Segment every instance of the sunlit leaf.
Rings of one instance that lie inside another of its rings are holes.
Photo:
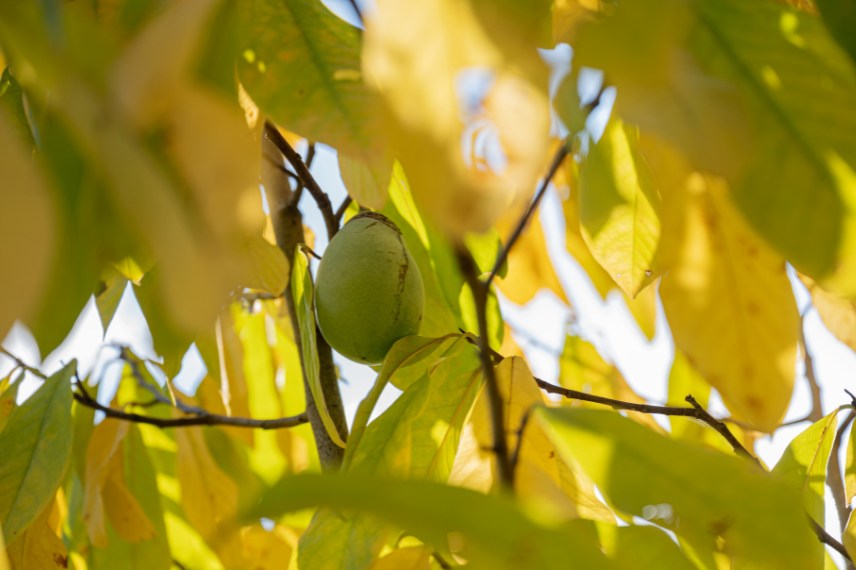
[[[590,535],[576,528],[560,529],[536,523],[504,496],[488,496],[468,490],[422,481],[396,481],[368,478],[352,474],[347,477],[303,474],[284,478],[263,500],[261,506],[246,516],[275,516],[284,512],[316,506],[355,510],[376,515],[406,529],[413,535],[445,552],[449,533],[456,533],[458,547],[464,547],[456,553],[467,558],[474,567],[505,569],[536,568],[547,570],[566,568],[569,560],[580,567],[609,569],[614,567],[601,553]]]
[[[21,536],[11,542],[6,552],[12,569],[53,570],[67,567],[68,561],[68,553],[61,537],[60,515],[53,500],[33,522]]]
[[[762,472],[748,461],[664,437],[611,411],[576,409],[541,409],[538,414],[561,453],[580,463],[611,504],[625,513],[641,517],[672,530],[711,551],[717,539],[723,540],[734,564],[765,565],[806,568],[821,568],[822,562],[814,548],[816,542],[804,514],[798,492],[782,479]]]
[[[379,559],[373,566],[373,570],[429,570],[430,566],[432,550],[426,546],[411,546],[397,549]]]
[[[735,416],[747,420],[761,430],[770,431],[779,424],[788,406],[794,381],[796,350],[799,328],[799,317],[790,283],[786,275],[783,260],[750,229],[731,203],[727,189],[718,181],[696,177],[688,187],[683,233],[674,265],[662,281],[659,292],[676,343],[691,363],[721,395]]]
[[[689,570],[695,568],[667,534],[652,526],[626,526],[622,527],[607,527],[600,533],[603,538],[605,552],[619,567],[629,570],[636,568],[650,568],[682,570]]]
[[[306,256],[297,248],[294,253],[291,282],[294,301],[296,306],[300,330],[302,361],[308,384],[317,407],[319,415],[330,439],[337,445],[344,448],[345,444],[334,423],[326,404],[320,378],[320,368],[316,343],[316,331],[314,305],[314,287]]]
[[[656,283],[652,283],[637,294],[636,298],[631,298],[624,293],[622,296],[627,307],[643,334],[649,341],[653,340],[656,333],[657,301],[658,300]]]
[[[780,475],[801,491],[807,513],[816,521],[823,525],[825,511],[824,504],[827,465],[838,423],[836,410],[807,428],[791,441],[781,458],[774,468],[773,473]],[[817,546],[818,555],[822,546]]]
[[[835,337],[856,352],[856,302],[824,290],[818,284],[808,277],[800,275],[801,280],[811,295],[813,305],[824,324]]]
[[[656,257],[661,228],[659,217],[660,197],[651,174],[638,149],[638,131],[625,125],[619,120],[613,120],[607,126],[602,138],[590,150],[580,168],[578,188],[582,233],[594,256],[628,296],[634,297],[663,271]]]
[[[28,527],[49,503],[61,483],[70,458],[72,448],[71,387],[71,378],[76,369],[76,361],[72,361],[45,381],[35,394],[11,413],[5,428],[0,434],[0,449],[4,450],[5,461],[0,462],[0,520],[7,542],[10,543]]]

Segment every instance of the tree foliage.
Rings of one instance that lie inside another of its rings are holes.
[[[0,336],[29,330],[43,356],[58,349],[91,298],[106,333],[124,299],[140,303],[158,358],[145,358],[127,346],[103,346],[122,370],[116,386],[105,380],[104,368],[69,362],[54,370],[2,348],[0,397],[0,570],[31,568],[261,569],[508,568],[819,568],[856,558],[854,402],[825,410],[795,293],[804,292],[832,335],[856,350],[856,48],[856,11],[830,0],[637,0],[630,2],[559,0],[443,0],[322,3],[318,0],[45,0],[0,2],[0,254]],[[424,280],[425,310],[419,335],[400,339],[376,367],[349,422],[340,390],[341,362],[316,327],[314,302],[315,232],[328,240],[361,208],[381,212],[395,223]],[[561,265],[547,246],[560,237],[579,274],[603,299],[622,300],[646,338],[669,336],[675,348],[665,404],[641,398],[584,326],[569,326],[555,381],[535,376],[503,313],[546,290],[573,312]],[[777,463],[757,458],[755,441],[782,428],[799,381],[811,388],[810,414]],[[191,345],[203,358],[204,376],[194,392],[172,384]],[[539,207],[560,202],[563,230],[542,226]],[[335,152],[339,171],[319,177],[314,158]],[[338,174],[348,194],[335,204],[326,182]],[[570,71],[556,62],[572,52]]]

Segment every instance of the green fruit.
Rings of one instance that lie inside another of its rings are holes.
[[[357,362],[373,364],[382,362],[393,343],[402,337],[418,333],[424,309],[424,289],[421,274],[414,260],[406,248],[400,231],[391,220],[376,212],[364,212],[351,219],[332,239],[325,252],[318,268],[316,283],[316,312],[318,325],[322,334],[331,347],[344,356]]]

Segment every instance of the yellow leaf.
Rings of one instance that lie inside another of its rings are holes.
[[[288,261],[281,249],[259,236],[252,236],[245,240],[245,253],[252,267],[250,279],[244,283],[244,286],[255,289],[260,289],[274,295],[280,295],[284,290],[290,276]]]
[[[414,3],[380,0],[367,21],[364,41],[363,64],[367,82],[380,94],[390,118],[390,133],[418,204],[433,222],[456,238],[469,231],[486,232],[507,207],[527,201],[546,161],[550,123],[545,64],[536,57],[536,51],[519,55],[513,66],[505,61],[503,50],[495,43],[490,30],[485,29],[469,3],[444,0]],[[463,98],[459,90],[467,80],[485,89],[478,102]],[[501,165],[486,159],[487,153],[475,152],[483,143],[502,153]]]
[[[340,151],[338,155],[338,160],[340,175],[349,195],[360,205],[371,209],[378,210],[382,209],[388,199],[388,191],[392,174],[393,160],[389,157],[378,156],[372,158],[370,162],[364,158],[354,158]]]
[[[531,219],[518,240],[510,251],[508,258],[508,270],[506,276],[498,281],[498,286],[505,296],[518,305],[527,304],[542,288],[547,288],[567,305],[568,300],[557,276],[548,253],[544,231],[537,213]],[[507,212],[496,224],[501,235],[509,236],[516,225],[521,211],[515,209]]]
[[[842,537],[842,542],[851,558],[856,558],[856,512],[851,511],[847,524],[847,525]]]
[[[592,482],[575,466],[568,465],[561,459],[539,423],[527,422],[523,434],[523,442],[519,445],[520,453],[516,469],[515,490],[518,496],[553,515],[564,519],[583,518],[613,521],[612,513],[595,496]],[[525,416],[536,406],[545,404],[545,399],[523,359],[518,357],[505,358],[496,368],[497,379],[504,404],[505,415],[504,420],[507,435],[507,444],[512,453],[517,448],[520,429]],[[492,452],[488,451],[492,446],[493,439],[486,396],[484,392],[473,414],[474,431],[481,451],[490,462],[491,469],[495,468]]]
[[[662,272],[657,253],[661,231],[659,212],[660,197],[651,174],[638,149],[638,130],[625,125],[618,119],[609,122],[601,139],[589,151],[580,168],[578,204],[583,236],[595,258],[628,296],[634,297]]]
[[[839,340],[852,349],[856,351],[856,302],[845,298],[823,289],[809,277],[800,274],[800,279],[810,292],[813,305],[827,329]]]
[[[419,546],[412,546],[396,549],[377,561],[372,565],[371,570],[430,570],[431,566],[431,561],[432,549],[424,545]]]
[[[774,252],[749,228],[731,203],[725,185],[721,182],[696,175],[688,186],[684,230],[674,265],[662,281],[660,293],[676,344],[685,354],[690,362],[722,396],[725,403],[736,417],[748,421],[762,431],[774,430],[783,418],[791,398],[799,327],[799,316],[782,257]]]
[[[200,427],[195,426],[176,430],[175,436],[177,445],[177,470],[181,488],[181,504],[188,521],[194,526],[206,541],[212,540],[223,523],[227,522],[236,515],[238,503],[238,490],[236,484],[220,469],[207,447]],[[215,548],[220,545],[212,544]]]
[[[93,430],[87,449],[85,469],[84,518],[91,543],[98,548],[106,547],[108,540],[106,523],[107,519],[121,538],[129,542],[136,543],[153,538],[157,533],[137,500],[126,486],[124,472],[124,454],[123,441],[128,433],[129,423],[110,419],[106,419]]]
[[[5,557],[2,553],[2,543],[0,543],[0,569],[23,570],[55,570],[68,567],[68,552],[57,529],[51,522],[51,518],[56,518],[57,503],[55,499],[49,504],[29,527],[8,546],[6,553],[10,565],[5,567]]]
[[[0,298],[8,300],[0,305],[0,337],[4,337],[15,320],[31,317],[36,310],[48,276],[54,244],[56,223],[54,209],[49,197],[48,190],[33,161],[19,139],[18,133],[8,120],[4,112],[0,109],[0,170],[3,174],[3,182],[0,186],[0,243],[7,244],[0,249],[0,265],[10,270],[0,282]]]
[[[601,0],[554,0],[552,23],[553,37],[556,43],[567,43],[573,45],[576,33],[582,24],[592,21],[598,14],[601,8]]]
[[[635,298],[630,298],[627,294],[622,292],[622,296],[629,310],[636,322],[642,332],[649,341],[655,337],[657,294],[656,283],[653,283],[641,290]]]
[[[269,531],[258,525],[242,528],[241,533],[245,567],[255,570],[278,570],[286,568],[296,550],[298,536],[294,531],[280,524],[277,524]]]
[[[612,278],[603,268],[594,257],[588,245],[583,237],[580,224],[578,199],[579,193],[577,186],[578,166],[570,156],[564,163],[563,167],[560,171],[563,175],[560,179],[567,187],[569,196],[563,200],[563,210],[566,228],[565,243],[567,250],[578,264],[588,276],[594,287],[603,299],[616,285]]]
[[[216,325],[215,332],[219,358],[220,380],[219,392],[227,415],[243,417],[250,417],[248,390],[243,365],[244,354],[241,341],[235,329],[234,318],[242,312],[240,306],[234,304],[222,311]],[[253,442],[253,433],[249,430],[228,426],[224,427],[232,436],[250,446]]]

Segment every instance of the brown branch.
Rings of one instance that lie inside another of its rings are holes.
[[[345,212],[352,202],[353,200],[349,194],[343,201],[338,208],[335,213],[335,217],[337,224],[340,224]]]
[[[31,366],[18,357],[14,355],[1,346],[0,347],[0,353],[11,359],[15,364],[16,368],[26,371],[46,381],[47,377],[40,369]]]
[[[744,447],[723,422],[713,417],[690,394],[685,399],[692,407],[664,406],[634,403],[595,395],[554,385],[538,378],[534,378],[539,387],[549,393],[561,395],[569,399],[584,401],[605,405],[615,409],[671,416],[691,417],[703,422],[710,426],[726,439],[736,453],[750,459],[760,466],[759,460]]]
[[[296,416],[268,419],[259,419],[225,416],[209,413],[203,410],[187,417],[173,418],[159,418],[125,411],[103,405],[96,400],[86,391],[81,382],[76,382],[77,391],[73,393],[74,399],[82,405],[102,412],[108,417],[143,424],[153,425],[162,428],[173,428],[193,426],[207,426],[222,425],[247,428],[274,429],[289,428],[308,423],[307,413],[303,413]]]
[[[841,555],[849,565],[853,565],[853,561],[843,544],[836,539],[831,535],[818,523],[814,519],[807,515],[812,529],[821,543],[828,545]]]
[[[548,171],[533,199],[526,211],[520,219],[517,225],[505,243],[488,277],[485,281],[485,287],[489,288],[493,280],[501,269],[507,259],[511,249],[519,238],[539,204],[545,194],[551,180],[570,151],[570,140],[566,139],[561,145],[554,156]]]
[[[295,170],[301,184],[308,190],[315,200],[324,219],[328,235],[331,240],[338,230],[338,223],[335,217],[329,197],[319,186],[301,157],[281,134],[272,123],[266,120],[264,130],[265,136],[271,141],[289,162]]]
[[[812,400],[812,407],[807,417],[810,421],[815,422],[819,420],[824,416],[822,407],[821,390],[817,377],[812,357],[808,349],[804,329],[804,315],[801,316],[800,339],[800,343],[803,353],[804,366],[805,370],[804,372],[806,380],[809,386]]]
[[[826,482],[830,489],[836,508],[839,519],[840,529],[843,534],[846,529],[851,510],[846,494],[846,490],[841,467],[839,455],[839,450],[843,440],[844,434],[856,417],[856,411],[850,410],[838,429],[832,444],[827,471],[827,480]]]
[[[470,253],[464,246],[460,246],[456,251],[459,267],[472,292],[477,315],[479,334],[477,339],[483,372],[488,391],[495,454],[501,482],[509,488],[513,488],[514,473],[509,455],[504,424],[504,406],[497,379],[492,358],[493,352],[488,343],[487,304],[489,289],[489,284],[483,282],[479,279],[477,266]]]

